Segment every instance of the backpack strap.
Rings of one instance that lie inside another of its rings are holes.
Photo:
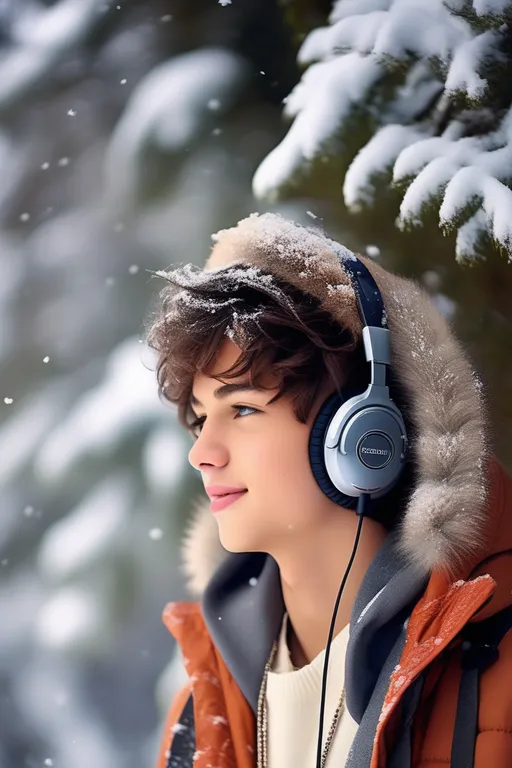
[[[467,625],[462,634],[462,674],[460,683],[450,765],[454,768],[473,768],[475,747],[478,730],[479,680],[481,673],[495,662],[499,656],[499,646],[503,638],[512,627],[512,605],[486,620]]]
[[[191,693],[179,718],[173,729],[174,736],[172,742],[168,755],[168,759],[166,764],[166,768],[192,768],[193,762],[193,757],[196,750],[195,725],[194,719],[193,698]]]

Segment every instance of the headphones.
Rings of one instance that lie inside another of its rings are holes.
[[[370,383],[364,392],[357,394],[346,392],[332,394],[322,406],[313,424],[309,441],[309,455],[312,471],[319,486],[326,496],[340,506],[355,509],[362,494],[374,500],[388,493],[397,482],[404,467],[407,453],[407,438],[404,420],[400,411],[391,399],[387,382],[387,375],[391,365],[390,334],[382,296],[369,270],[351,253],[332,242],[353,286],[363,327],[363,340],[366,360],[370,363]]]

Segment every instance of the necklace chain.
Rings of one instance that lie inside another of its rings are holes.
[[[274,642],[270,655],[266,663],[262,683],[260,689],[258,700],[257,719],[257,768],[267,768],[268,764],[268,712],[266,699],[267,681],[278,647],[277,642]],[[325,767],[326,762],[341,713],[343,712],[345,700],[345,691],[343,687],[340,697],[326,740],[321,759],[321,768]]]

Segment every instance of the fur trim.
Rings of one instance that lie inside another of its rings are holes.
[[[209,508],[211,502],[202,500],[196,503],[194,512],[182,542],[182,552],[183,570],[187,580],[187,584],[191,593],[198,596],[203,593],[213,573],[228,554],[221,544],[218,533],[218,526]]]
[[[417,485],[404,511],[399,544],[408,557],[427,573],[437,569],[453,572],[485,545],[486,502],[485,469],[487,456],[486,421],[480,385],[463,350],[452,334],[448,325],[424,291],[413,281],[393,275],[366,258],[359,257],[370,270],[382,293],[391,332],[392,366],[408,397],[410,414],[415,430],[410,445],[417,465]],[[235,227],[218,233],[206,269],[216,270],[240,261],[258,267],[316,297],[341,326],[350,330],[358,340],[361,336],[361,324],[351,283],[339,260],[339,254],[350,259],[354,254],[315,231],[304,228],[273,214],[253,215]],[[196,594],[202,592],[214,569],[226,554],[219,541],[215,522],[206,507],[199,506],[186,540],[184,554],[190,586]]]
[[[480,383],[461,346],[455,339],[447,323],[424,291],[414,282],[391,274],[366,259],[362,259],[373,275],[382,294],[387,313],[392,345],[392,367],[408,395],[410,414],[416,432],[411,445],[417,467],[417,485],[404,512],[401,528],[400,544],[405,554],[427,572],[437,569],[453,572],[485,546],[486,498],[485,470],[488,454],[485,410]]]
[[[357,338],[362,336],[362,327],[350,278],[340,267],[336,252],[349,259],[354,255],[346,248],[309,229],[303,228],[277,215],[271,214],[254,214],[240,222],[237,227],[220,231],[214,237],[216,243],[206,264],[207,270],[231,266],[236,262],[242,262],[271,273],[277,278],[287,282],[319,299],[326,310]]]

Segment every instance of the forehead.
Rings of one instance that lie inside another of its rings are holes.
[[[190,401],[192,406],[200,404],[202,396],[216,390],[222,386],[222,379],[218,374],[230,369],[237,361],[241,353],[241,349],[233,343],[230,339],[226,339],[219,347],[215,355],[213,363],[207,373],[198,374],[194,376]],[[233,389],[242,379],[247,380],[247,376],[242,377],[237,377],[229,380],[230,388]],[[227,391],[224,386],[223,391]]]
[[[229,339],[226,339],[218,349],[212,365],[207,373],[199,374],[194,377],[190,401],[192,406],[201,404],[204,397],[214,393],[215,397],[220,399],[237,392],[268,392],[273,389],[273,383],[271,377],[265,377],[264,386],[260,386],[261,381],[250,385],[248,373],[241,376],[230,378],[225,382],[219,374],[228,370],[237,362],[242,350]]]
[[[239,357],[242,351],[234,342],[227,338],[219,347],[216,352],[213,364],[209,372],[209,376],[213,378],[219,373],[227,370],[235,364]]]

